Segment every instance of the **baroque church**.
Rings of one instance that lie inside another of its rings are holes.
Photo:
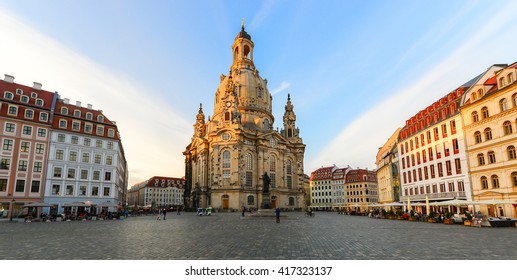
[[[272,112],[273,99],[267,87],[267,79],[263,79],[255,67],[253,56],[254,44],[249,34],[245,31],[243,22],[241,30],[236,37],[232,46],[233,62],[227,75],[220,75],[220,83],[215,93],[213,116],[206,118],[201,104],[198,112],[191,142],[183,153],[185,157],[185,204],[187,208],[210,207],[221,209],[235,210],[243,208],[269,208],[300,209],[305,207],[303,185],[305,145],[299,135],[299,130],[296,126],[296,118],[289,94],[283,118],[283,127],[280,131],[273,129],[274,119]]]

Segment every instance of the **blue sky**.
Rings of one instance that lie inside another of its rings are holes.
[[[130,185],[155,175],[184,177],[184,159],[181,153],[190,142],[198,106],[203,103],[205,115],[212,115],[214,93],[218,86],[220,74],[227,74],[231,64],[231,46],[244,18],[246,29],[255,43],[254,61],[262,77],[268,79],[269,90],[274,93],[275,127],[280,127],[287,94],[291,93],[300,133],[306,145],[305,173],[309,174],[318,167],[331,165],[375,168],[375,157],[377,150],[405,120],[458,86],[484,71],[492,64],[516,62],[517,1],[375,1],[140,1],[30,1],[3,0],[0,5],[0,74],[12,74],[18,83],[29,85],[34,81],[41,82],[46,90],[59,92],[62,97],[93,104],[94,108],[103,110],[109,119],[117,121],[130,169]]]

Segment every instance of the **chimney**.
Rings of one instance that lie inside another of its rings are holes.
[[[70,100],[69,98],[64,98],[63,102],[65,102],[63,103],[68,105]]]
[[[14,76],[13,76],[6,74],[5,75],[4,81],[10,83],[14,83]]]
[[[33,82],[33,89],[40,90],[42,90],[42,84],[37,82]]]
[[[76,105],[77,107],[81,107],[81,101],[76,101]]]
[[[87,108],[90,109],[92,109],[92,104],[87,104]]]

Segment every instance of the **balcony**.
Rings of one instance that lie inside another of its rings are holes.
[[[425,201],[427,195],[428,199],[431,200],[444,200],[457,198],[458,199],[466,199],[466,195],[464,191],[461,191],[457,192],[452,192],[434,193],[424,194],[414,195],[404,196],[400,196],[400,201],[406,201],[408,197],[409,197],[411,201]]]

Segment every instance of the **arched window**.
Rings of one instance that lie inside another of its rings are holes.
[[[484,155],[485,154],[481,153],[477,155],[478,162],[479,166],[485,165],[485,160]]]
[[[230,182],[230,166],[231,168],[230,159],[230,152],[226,150],[226,151],[223,152],[222,167],[222,175],[223,183],[224,185],[228,185]]]
[[[473,100],[474,102],[477,98],[477,92],[473,92],[471,95],[472,102]]]
[[[501,77],[499,80],[500,87],[504,87],[506,85],[505,81],[505,77]]]
[[[492,133],[490,128],[486,128],[484,131],[485,137],[485,141],[491,140],[492,138]]]
[[[61,110],[61,114],[67,115],[68,113],[68,108],[66,107],[62,107]]]
[[[513,132],[512,129],[512,125],[510,121],[505,121],[503,124],[504,134],[507,135],[511,134]]]
[[[479,121],[479,117],[477,111],[473,111],[475,112],[472,112],[472,122],[474,122],[474,123]]]
[[[275,155],[271,155],[270,158],[270,186],[273,188],[277,187],[276,186],[276,162],[277,160]]]
[[[504,98],[500,100],[499,103],[501,112],[503,112],[507,110],[508,108],[508,103],[506,99]]]
[[[286,163],[286,171],[287,185],[288,189],[292,189],[292,164],[291,160],[287,160]]]
[[[514,79],[514,73],[510,73],[507,75],[508,83],[509,84],[513,83]]]
[[[512,96],[513,104],[514,107],[517,107],[517,93]]]
[[[481,110],[482,118],[485,119],[489,117],[488,107],[487,109],[487,107],[483,107]]]
[[[269,130],[271,126],[269,120],[270,119],[265,118],[267,119],[264,119],[263,124],[264,122],[264,129],[268,130],[268,128]]]
[[[495,153],[493,151],[489,151],[487,154],[489,164],[492,164],[496,162]]]
[[[511,175],[512,186],[515,187],[517,187],[517,172],[512,172]]]
[[[484,93],[483,89],[479,89],[478,92],[478,96],[479,98],[483,97]]]
[[[246,163],[245,182],[245,186],[248,187],[252,187],[253,183],[253,158],[252,154],[248,153],[247,155],[246,153]]]
[[[512,146],[508,146],[507,151],[508,156],[508,160],[513,160],[517,159],[516,151],[515,146],[511,145]]]
[[[477,130],[474,134],[475,138],[475,143],[477,144],[482,142],[482,140],[481,133],[478,131]]]
[[[499,188],[499,180],[497,175],[493,175],[491,176],[492,188]]]
[[[247,197],[247,203],[248,205],[252,205],[256,204],[254,202],[254,196],[250,195]]]
[[[483,189],[488,189],[488,181],[486,176],[482,176],[480,179],[481,187]]]

